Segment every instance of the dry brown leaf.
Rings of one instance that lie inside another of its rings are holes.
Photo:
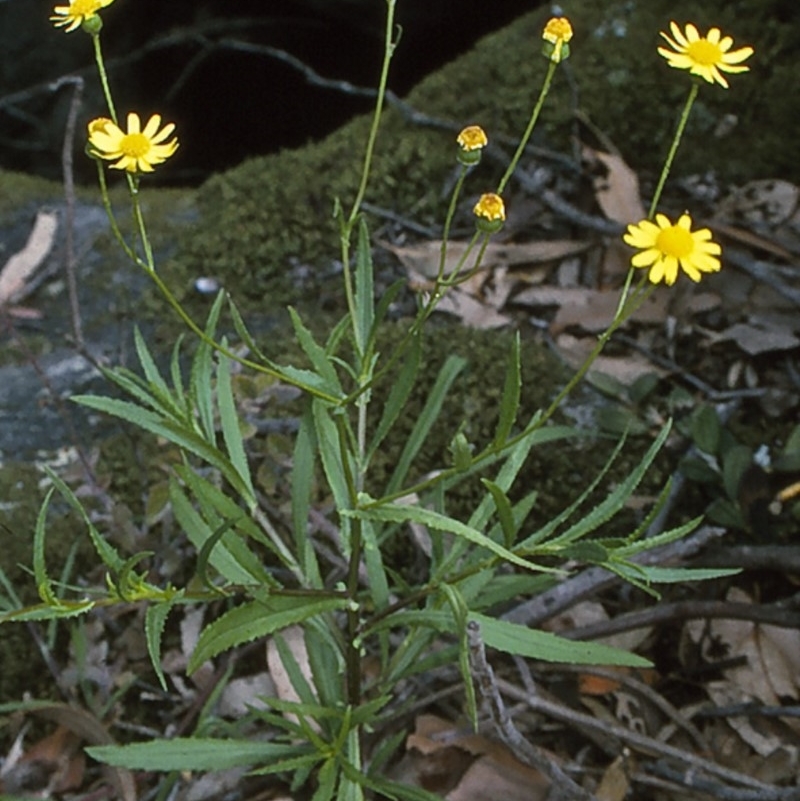
[[[0,273],[0,307],[14,302],[15,297],[25,286],[28,279],[47,256],[51,249],[54,241],[58,225],[58,219],[57,214],[53,212],[39,211],[26,244],[23,249],[9,258],[5,265]]]
[[[499,312],[491,305],[477,299],[461,289],[450,289],[439,302],[436,307],[438,311],[449,313],[459,317],[462,323],[467,326],[478,329],[493,329],[509,324],[510,317]]]
[[[737,189],[721,201],[714,215],[715,219],[725,222],[741,222],[755,227],[776,226],[789,219],[795,210],[800,198],[800,189],[789,182],[777,179],[753,180]]]
[[[726,620],[712,620],[708,625],[710,636],[716,644],[724,646],[729,657],[746,657],[746,664],[725,670],[724,677],[749,696],[769,705],[778,706],[785,698],[800,699],[800,630],[783,628],[741,620]],[[687,632],[694,642],[700,642],[707,623],[703,621],[693,621],[687,624]],[[742,590],[733,587],[726,596],[728,601],[742,603],[752,603],[752,599]],[[800,721],[791,721],[787,719],[787,723],[800,732]]]
[[[646,214],[640,195],[638,178],[635,172],[617,155],[606,153],[584,146],[582,152],[583,158],[595,167],[595,175],[593,179],[596,201],[607,218],[625,225],[637,222],[645,218]]]
[[[733,341],[745,352],[754,356],[763,353],[795,349],[800,344],[800,340],[789,327],[767,326],[758,326],[747,323],[737,323],[713,336],[713,342]]]
[[[266,644],[266,658],[270,674],[275,686],[275,694],[282,700],[294,702],[300,702],[300,697],[293,685],[288,672],[281,658],[274,638],[271,637]],[[303,629],[298,625],[293,625],[284,629],[279,633],[288,647],[308,685],[313,688],[314,684]],[[310,725],[319,731],[319,726],[310,720]],[[286,718],[296,720],[296,716],[287,714]]]
[[[665,375],[666,371],[654,364],[638,353],[631,353],[622,357],[609,357],[601,354],[593,363],[591,372],[604,374],[612,377],[624,385],[628,386],[643,375],[654,373],[661,376]],[[576,368],[584,362],[591,352],[596,343],[587,337],[580,339],[565,333],[559,335],[556,340],[556,345],[560,354],[572,367]]]
[[[540,773],[519,761],[505,746],[434,715],[421,715],[417,718],[415,731],[406,740],[407,753],[404,758],[400,773],[406,782],[438,793],[450,801],[483,801],[500,798],[506,801],[544,801],[550,786],[549,780]]]
[[[486,249],[482,262],[482,270],[498,266],[520,268],[526,265],[538,265],[557,261],[583,252],[590,246],[589,242],[566,240],[548,240],[519,244],[490,242]],[[406,247],[398,247],[386,242],[379,243],[395,255],[408,270],[431,279],[438,275],[441,249],[441,240],[429,241]],[[451,274],[465,253],[468,243],[460,242],[448,242],[444,274]],[[465,270],[469,271],[480,248],[473,247],[472,256],[466,260]]]
[[[624,754],[616,758],[606,769],[599,785],[594,795],[598,801],[624,801],[630,787],[629,777],[631,770],[628,764],[629,756]]]
[[[589,333],[598,333],[605,330],[611,322],[619,303],[619,293],[614,291],[603,292],[588,288],[562,288],[550,286],[528,287],[513,298],[513,304],[534,307],[558,306],[558,311],[550,326],[552,334],[556,335],[567,327],[576,326]],[[630,316],[633,321],[646,323],[661,324],[666,320],[669,310],[669,297],[667,293],[654,293]]]

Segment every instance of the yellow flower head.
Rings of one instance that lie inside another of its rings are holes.
[[[545,44],[543,52],[545,56],[555,63],[559,63],[569,57],[569,48],[568,43],[571,39],[573,35],[572,27],[568,19],[564,17],[554,17],[549,20],[545,26],[542,35]]]
[[[475,125],[471,125],[463,129],[457,137],[457,142],[462,150],[469,152],[482,149],[488,144],[488,139],[483,129],[479,126]]]
[[[98,19],[97,12],[111,4],[114,0],[69,0],[69,6],[55,6],[54,15],[49,18],[56,27],[65,27],[65,32],[70,32],[76,29],[86,22]]]
[[[480,198],[474,207],[473,211],[476,217],[476,224],[479,230],[485,233],[495,233],[501,229],[506,218],[505,206],[502,199],[498,194],[492,193],[485,193]]]
[[[720,271],[720,246],[711,240],[711,232],[707,229],[691,230],[691,217],[684,213],[674,226],[664,214],[657,214],[654,222],[647,220],[629,226],[623,239],[629,246],[642,250],[631,258],[632,266],[639,268],[649,268],[649,279],[654,285],[662,281],[671,286],[677,279],[679,266],[693,282],[699,281],[703,273]]]
[[[178,149],[178,139],[174,138],[168,142],[164,142],[173,132],[176,126],[171,122],[159,130],[161,123],[161,115],[153,114],[142,131],[139,116],[134,113],[129,113],[127,119],[127,132],[122,131],[113,121],[103,118],[98,118],[89,123],[89,142],[93,155],[111,161],[117,161],[110,167],[131,172],[152,172],[154,165],[162,163]]]
[[[678,25],[673,21],[670,25],[672,37],[663,32],[659,32],[673,50],[659,46],[658,51],[667,61],[671,67],[688,70],[691,74],[699,76],[710,83],[717,83],[728,89],[728,82],[722,72],[737,73],[748,71],[750,67],[741,65],[754,51],[750,46],[731,51],[733,40],[730,36],[721,37],[719,28],[711,28],[705,37],[701,37],[696,27],[690,23],[685,26],[685,33],[681,31]]]
[[[481,160],[482,150],[488,143],[487,136],[481,127],[476,125],[471,125],[463,129],[457,137],[457,142],[459,146],[459,150],[457,154],[457,160],[466,167],[478,164]]]

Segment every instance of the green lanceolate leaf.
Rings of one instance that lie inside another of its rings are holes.
[[[45,604],[54,606],[58,605],[58,600],[52,588],[52,583],[47,573],[45,558],[45,538],[47,513],[52,496],[56,488],[49,488],[38,514],[35,529],[33,547],[33,564],[35,581],[39,596]]]
[[[477,530],[446,515],[418,507],[395,504],[388,504],[364,510],[343,510],[343,515],[390,522],[417,522],[435,529],[449,532],[489,551],[506,561],[533,571],[554,572],[550,569],[525,560]]]
[[[161,643],[167,617],[172,608],[182,593],[182,590],[175,598],[167,602],[149,605],[146,612],[145,625],[146,642],[150,659],[162,689],[166,692],[168,689],[161,663]]]
[[[384,406],[380,421],[367,451],[369,460],[376,453],[380,445],[403,410],[414,386],[420,363],[422,344],[421,336],[417,335],[411,339],[403,365],[391,387],[388,398]]]
[[[520,343],[519,332],[517,332],[513,340],[508,359],[503,393],[500,406],[500,415],[494,441],[495,447],[502,447],[505,443],[515,422],[519,406],[521,389],[520,352]]]
[[[167,771],[219,771],[239,766],[258,765],[275,760],[301,756],[309,751],[308,747],[250,740],[231,740],[200,738],[176,738],[154,740],[121,746],[96,746],[86,749],[91,757],[106,764],[136,770]]]
[[[230,360],[220,353],[217,374],[217,398],[223,437],[230,462],[240,478],[242,485],[249,491],[246,499],[247,505],[252,508],[256,502],[251,476],[232,390],[230,370]]]
[[[467,364],[467,360],[460,357],[450,356],[443,366],[409,437],[401,454],[396,467],[387,486],[386,494],[390,494],[401,488],[413,460],[426,440],[431,429],[439,415],[446,395],[456,377]]]
[[[318,614],[343,609],[348,606],[348,600],[341,598],[322,597],[272,596],[265,602],[252,602],[244,604],[226,613],[205,628],[199,639],[188,665],[188,672],[192,673],[205,661],[226,650],[269,634]]]
[[[507,496],[500,486],[489,480],[481,478],[481,482],[489,491],[495,504],[499,522],[503,533],[504,543],[505,547],[510,548],[514,542],[518,528],[514,516],[511,504]]]
[[[374,319],[374,295],[372,254],[368,228],[365,220],[362,216],[359,220],[358,239],[356,255],[355,290],[355,314],[356,318],[354,328],[357,348],[359,355],[362,359],[366,356]]]
[[[314,429],[314,422],[310,407],[306,405],[296,437],[292,463],[291,484],[291,505],[292,525],[295,544],[295,551],[309,586],[318,589],[322,588],[323,584],[315,551],[308,532],[315,464],[316,440]]]
[[[612,647],[596,643],[567,640],[551,633],[531,629],[525,626],[500,620],[476,613],[470,613],[469,619],[480,624],[483,641],[489,647],[511,654],[548,662],[559,662],[571,664],[617,665],[635,667],[651,667],[652,663],[640,656]]]
[[[295,309],[289,307],[289,311],[298,342],[310,360],[316,375],[323,381],[326,391],[337,396],[343,394],[338,376],[329,356],[323,347],[318,344],[304,324]]]

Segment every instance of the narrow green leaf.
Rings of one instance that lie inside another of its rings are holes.
[[[284,759],[302,756],[308,752],[308,746],[289,745],[248,739],[242,740],[231,740],[200,738],[175,738],[154,740],[120,746],[95,746],[85,749],[91,757],[106,764],[135,770],[158,771],[219,771],[239,766],[260,765],[278,759]]]
[[[174,600],[162,603],[148,605],[146,612],[145,625],[146,642],[151,662],[162,689],[166,692],[168,688],[161,663],[161,643],[167,616],[180,596],[176,596]]]
[[[510,548],[514,543],[517,532],[517,526],[509,499],[501,487],[488,479],[482,478],[481,481],[489,491],[495,504],[496,510],[503,534],[505,548]]]
[[[192,673],[205,661],[226,650],[261,637],[318,614],[347,608],[347,600],[340,598],[300,598],[293,596],[274,596],[267,603],[253,602],[244,604],[224,614],[205,628],[200,637],[188,665],[187,672]]]
[[[425,405],[419,415],[400,456],[396,467],[387,485],[386,494],[390,494],[396,491],[402,486],[413,460],[426,440],[431,429],[439,415],[446,395],[456,377],[467,364],[467,360],[456,356],[450,356],[441,369],[426,401]]]
[[[656,566],[641,565],[637,564],[631,574],[638,578],[650,583],[659,584],[665,584],[684,583],[730,577],[741,573],[743,569],[737,568],[672,568]],[[629,569],[626,565],[621,565],[622,573],[627,573]]]
[[[217,399],[223,436],[230,462],[241,480],[241,484],[247,489],[248,494],[245,499],[249,508],[254,507],[256,503],[255,492],[253,486],[232,389],[229,359],[220,353],[217,370]]]
[[[341,511],[351,505],[349,491],[346,479],[345,467],[342,461],[342,451],[339,440],[339,432],[335,423],[332,418],[332,413],[328,405],[314,398],[312,402],[312,412],[315,428],[315,433],[324,472],[334,497],[337,509]]]
[[[115,399],[85,395],[72,397],[73,401],[88,407],[120,418],[138,427],[164,438],[203,459],[210,465],[217,468],[232,485],[242,498],[249,498],[251,493],[225,455],[211,445],[195,431],[176,421],[164,420],[159,414],[144,409],[132,403]]]
[[[294,308],[288,307],[297,340],[311,362],[317,376],[324,382],[328,392],[338,395],[342,393],[341,385],[335,369],[326,350],[315,341],[312,334],[303,323],[299,315]]]
[[[362,215],[359,221],[358,240],[356,255],[355,288],[355,324],[354,328],[357,350],[362,359],[366,355],[374,318],[374,300],[373,267],[370,238],[368,228],[365,220]]]
[[[263,570],[255,556],[247,550],[246,546],[239,540],[239,546],[243,546],[247,554],[234,555],[232,551],[238,538],[232,537],[226,539],[224,532],[220,543],[209,552],[208,561],[228,583],[241,585],[261,584],[264,578]],[[194,546],[198,554],[202,552],[206,544],[213,536],[213,530],[189,501],[177,482],[171,480],[169,490],[170,502],[177,521],[181,528]],[[224,521],[217,525],[225,525]]]
[[[171,391],[161,375],[150,353],[138,326],[134,328],[134,336],[136,351],[146,379],[157,394],[174,409],[175,412],[179,417],[181,412],[180,405],[176,403]]]
[[[40,508],[35,526],[33,549],[33,565],[35,582],[40,599],[47,605],[58,605],[58,600],[52,588],[52,583],[47,573],[45,558],[45,541],[47,513],[50,501],[55,491],[54,486],[48,490]]]
[[[519,406],[521,389],[520,350],[520,334],[516,332],[508,358],[503,393],[500,405],[500,413],[494,441],[495,446],[500,447],[505,444],[515,422]]]
[[[414,386],[420,363],[422,348],[422,337],[418,335],[412,338],[407,353],[406,358],[400,371],[392,385],[377,428],[368,448],[368,457],[371,458],[377,451],[379,447],[404,408]]]
[[[523,559],[477,530],[450,517],[424,508],[394,504],[386,505],[365,510],[339,510],[345,516],[363,517],[367,519],[394,522],[417,522],[435,529],[449,532],[489,551],[509,562],[529,570],[540,572],[556,572],[551,569],[536,564]]]
[[[88,514],[72,491],[60,477],[48,467],[45,467],[45,471],[56,488],[68,503],[82,518],[86,524],[91,541],[98,555],[105,566],[113,573],[119,573],[123,566],[124,560],[121,556],[105,537],[101,536],[92,522]]]
[[[54,606],[46,603],[19,609],[0,615],[0,623],[7,622],[18,622],[54,620],[75,617],[90,611],[97,603],[91,600],[72,601],[58,600],[58,605]]]
[[[371,599],[378,610],[388,607],[390,600],[390,589],[386,570],[383,561],[380,546],[377,540],[375,529],[371,521],[362,519],[363,555],[368,577]]]
[[[310,407],[306,405],[296,437],[292,463],[291,484],[291,504],[292,524],[295,543],[295,550],[309,586],[320,590],[323,585],[316,553],[308,535],[309,517],[311,509],[311,498],[314,481],[316,443],[314,432],[314,422]]]
[[[590,533],[614,517],[624,506],[644,476],[660,450],[671,428],[671,422],[667,422],[639,463],[624,480],[620,482],[604,500],[567,530],[550,541],[549,545],[562,545],[573,542]]]
[[[635,667],[651,667],[652,663],[640,656],[602,644],[568,640],[547,632],[531,629],[525,626],[495,619],[478,613],[471,613],[469,619],[480,624],[483,641],[489,647],[511,654],[548,662],[558,662],[572,664],[617,665]]]

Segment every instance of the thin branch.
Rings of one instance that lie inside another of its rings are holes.
[[[563,798],[576,799],[580,801],[597,801],[595,797],[577,784],[553,761],[521,735],[515,726],[502,700],[493,670],[487,662],[479,624],[471,620],[467,625],[467,632],[470,662],[473,674],[482,698],[488,708],[497,734],[521,761],[541,772],[550,779]]]

